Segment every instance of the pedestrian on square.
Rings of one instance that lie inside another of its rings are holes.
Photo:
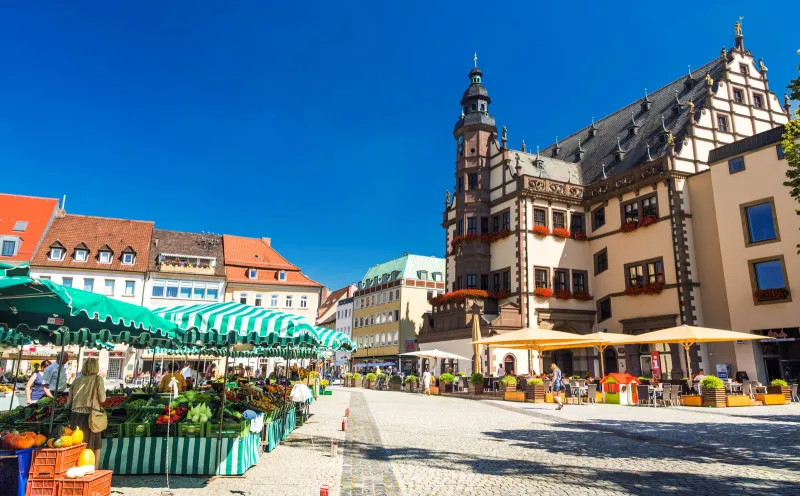
[[[562,373],[558,366],[554,362],[551,365],[552,374],[551,375],[552,383],[551,387],[554,400],[558,405],[557,410],[561,410],[563,406],[560,395],[560,391],[564,389],[562,382]]]
[[[423,382],[424,388],[423,395],[430,395],[431,374],[427,368],[426,369],[423,375]]]

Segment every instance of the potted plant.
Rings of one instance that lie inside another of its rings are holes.
[[[419,380],[417,376],[412,374],[405,377],[405,381],[406,387],[406,392],[416,392]]]
[[[545,393],[546,393],[544,385],[543,380],[538,378],[532,378],[527,380],[525,395],[525,400],[541,403],[545,401]]]
[[[704,378],[701,383],[701,387],[703,399],[702,406],[723,407],[727,406],[724,382],[717,377],[712,375],[709,375]]]
[[[364,388],[369,389],[374,389],[377,381],[377,375],[374,373],[369,373],[365,374],[365,379]]]
[[[455,378],[452,374],[448,373],[444,373],[439,377],[440,383],[444,385],[444,393],[453,393],[453,383],[455,382]]]
[[[550,299],[553,295],[553,290],[549,288],[535,288],[534,291],[534,296],[541,299],[546,299],[544,300]]]
[[[484,390],[484,377],[480,372],[475,372],[470,376],[469,383],[469,393],[474,395],[477,394],[483,394]]]
[[[329,384],[329,381],[325,379],[321,379],[319,384],[322,392],[324,392]]]
[[[517,380],[516,377],[509,375],[504,375],[499,381],[498,387],[500,392],[503,393],[508,390],[511,391],[515,391],[516,389]]]
[[[344,387],[348,387],[352,386],[353,375],[354,374],[349,372],[344,374]]]
[[[361,385],[362,377],[360,373],[353,373],[352,376],[352,380],[351,385],[354,387],[360,387]]]
[[[389,382],[390,390],[395,391],[399,391],[401,390],[402,380],[403,380],[401,376],[397,375],[393,375],[389,378]]]
[[[454,375],[457,377],[466,377],[466,373],[464,372],[458,372]]]
[[[786,404],[791,403],[791,390],[785,380],[777,379],[773,379],[767,388],[768,394],[782,394],[786,399]]]
[[[551,231],[552,236],[559,238],[564,239],[571,237],[571,233],[567,229],[563,228],[555,228]]]

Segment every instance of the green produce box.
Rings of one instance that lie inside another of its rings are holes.
[[[332,395],[332,391],[330,390],[324,390],[322,393],[322,395],[326,396],[330,396]]]
[[[162,409],[161,407],[152,408],[144,407],[127,420],[121,427],[121,437],[150,437],[155,419]]]
[[[122,424],[115,424],[109,423],[106,429],[102,433],[102,438],[115,438],[124,437],[120,435],[121,429]]]
[[[239,422],[226,422],[222,424],[222,437],[227,438],[245,437],[249,433],[250,425],[250,420],[243,420]],[[215,438],[219,436],[220,430],[220,424],[215,422],[210,422],[206,424],[208,426],[206,430],[206,437]]]
[[[198,438],[205,437],[207,431],[208,422],[204,423],[200,423],[196,424],[191,422],[181,422],[177,424],[177,437],[194,437]]]

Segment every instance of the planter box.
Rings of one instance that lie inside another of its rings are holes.
[[[750,397],[747,395],[733,395],[731,396],[727,396],[726,400],[728,408],[729,407],[750,406]]]
[[[433,395],[439,395],[440,393],[439,387],[435,386],[430,386],[430,394]]]
[[[702,392],[702,406],[719,407],[725,407],[727,406],[725,390],[723,389],[704,389]]]
[[[786,400],[786,403],[791,403],[792,400],[791,395],[791,390],[789,387],[779,386],[768,386],[767,389],[768,394],[783,394]]]
[[[524,402],[526,394],[524,391],[504,391],[504,400],[509,401],[520,402]]]
[[[555,403],[553,393],[546,393],[545,396],[545,400],[544,398],[545,403]],[[565,393],[563,392],[559,392],[563,404],[564,401],[565,403]]]
[[[780,394],[764,394],[760,395],[755,395],[755,401],[761,401],[763,405],[782,405],[786,403],[786,399],[784,395]]]
[[[498,383],[498,390],[500,393],[504,393],[507,391],[517,391],[517,385],[513,385],[507,386],[501,383]]]
[[[546,391],[544,385],[525,385],[525,400],[540,403],[544,402],[545,398]]]
[[[400,391],[401,389],[401,383],[389,383],[389,387],[391,391]]]
[[[405,391],[409,393],[414,393],[418,390],[418,385],[415,383],[406,383],[405,386]]]
[[[374,388],[374,384],[367,380],[364,380],[363,384],[363,388],[368,389],[372,389]]]
[[[454,387],[452,383],[444,383],[442,384],[443,392],[446,393],[453,393],[454,389]]]
[[[484,388],[483,384],[477,385],[469,384],[469,389],[468,387],[469,394],[474,395],[482,395],[484,392]]]
[[[682,395],[682,401],[684,406],[695,406],[699,407],[703,405],[703,397],[696,395]]]

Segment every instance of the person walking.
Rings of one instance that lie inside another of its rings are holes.
[[[424,385],[423,395],[429,395],[431,394],[430,390],[431,380],[432,376],[427,367],[423,375],[423,387]]]
[[[551,377],[552,382],[551,387],[554,400],[558,405],[556,410],[560,410],[564,407],[561,398],[560,393],[564,388],[562,381],[562,373],[558,366],[552,362],[551,367],[552,372]]]
[[[101,405],[106,399],[104,379],[98,375],[99,365],[97,358],[86,358],[83,364],[80,377],[76,378],[70,389],[66,405],[71,407],[71,412],[70,424],[80,428],[84,433],[87,448],[93,450],[95,454],[95,460],[100,460],[100,453],[102,445],[102,431],[93,433],[89,424],[90,416],[94,410],[101,410]]]

